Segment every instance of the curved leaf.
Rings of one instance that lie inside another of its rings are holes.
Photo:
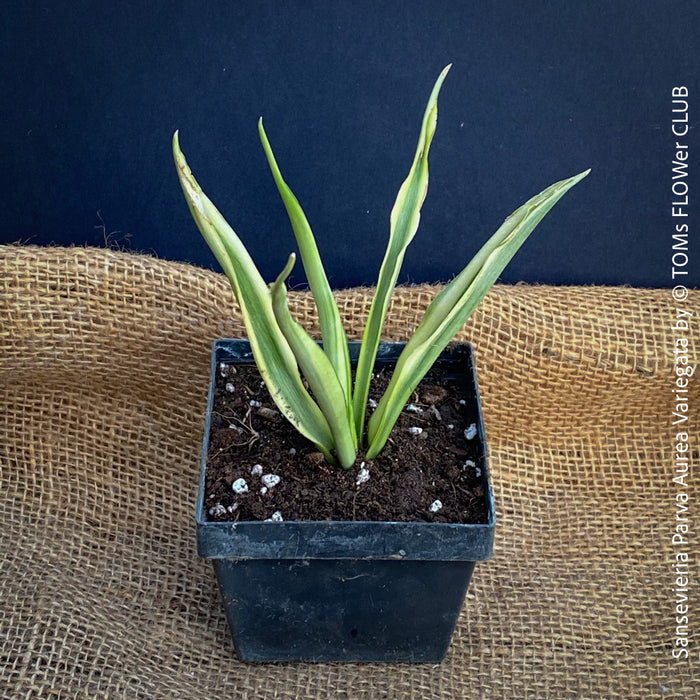
[[[381,451],[403,407],[420,381],[496,281],[510,260],[544,216],[567,191],[585,177],[589,170],[554,184],[526,202],[509,217],[457,277],[439,293],[429,306],[421,323],[407,343],[397,363],[391,381],[370,420],[368,428],[368,445],[367,458],[372,459]]]
[[[308,221],[297,199],[282,177],[260,117],[258,124],[260,138],[274,179],[286,209],[299,247],[304,268],[318,311],[324,351],[334,368],[345,395],[345,402],[351,411],[351,369],[346,336],[334,298],[324,270],[316,243]]]
[[[292,252],[283,271],[271,286],[272,306],[278,324],[296,357],[298,364],[330,426],[338,459],[344,468],[350,468],[355,461],[357,444],[354,429],[342,386],[330,361],[318,343],[311,338],[303,327],[293,319],[288,307],[285,281],[290,273],[295,261],[295,256]]]
[[[357,436],[362,435],[370,381],[383,325],[405,252],[417,230],[420,218],[420,209],[427,194],[428,184],[428,153],[435,132],[437,120],[437,99],[442,84],[451,65],[444,68],[434,86],[426,107],[413,164],[406,179],[401,186],[391,213],[389,242],[380,271],[377,285],[370,309],[358,361],[353,400]]]
[[[179,147],[178,131],[173,136],[173,152],[180,182],[194,220],[229,279],[242,313],[256,363],[273,399],[284,416],[305,436],[317,445],[328,457],[333,447],[333,438],[327,421],[302,384],[294,355],[276,321],[272,307],[270,291],[241,241],[195,180]]]

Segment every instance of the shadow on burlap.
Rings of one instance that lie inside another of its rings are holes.
[[[243,665],[233,653],[212,569],[196,555],[193,513],[211,340],[243,333],[225,277],[185,265],[97,249],[0,247],[0,320],[2,413],[0,519],[0,686],[3,698],[404,698],[691,698],[699,692],[697,564],[692,565],[691,660],[673,661],[676,582],[672,567],[676,492],[686,490],[697,504],[697,473],[685,490],[672,482],[675,466],[671,420],[674,358],[673,303],[669,290],[588,287],[496,286],[460,335],[475,344],[491,451],[499,522],[493,559],[477,567],[448,658],[439,666],[333,664]],[[404,339],[436,290],[417,286],[398,291],[385,334],[390,339]],[[359,337],[370,299],[361,288],[337,294],[351,337]],[[296,292],[290,298],[299,317],[313,323],[310,297]],[[699,385],[691,383],[692,422],[698,425]],[[693,291],[685,306],[700,312],[700,293]],[[700,345],[696,319],[691,342]]]

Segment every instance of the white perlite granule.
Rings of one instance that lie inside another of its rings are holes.
[[[242,494],[248,492],[248,486],[244,478],[240,478],[233,482],[232,487],[233,491],[238,494]]]
[[[471,440],[475,438],[477,434],[477,430],[476,425],[475,423],[472,423],[468,428],[464,430],[464,435],[467,440]]]
[[[264,485],[269,488],[272,488],[278,484],[279,484],[281,479],[279,475],[273,474],[264,474],[261,478]]]
[[[360,485],[368,481],[370,477],[369,469],[362,467],[359,471],[356,481],[356,485]]]
[[[431,505],[430,507],[430,511],[434,513],[440,510],[443,506],[442,502],[440,500],[435,500]]]
[[[420,427],[414,426],[408,428],[408,432],[413,435],[420,435],[423,431],[424,430]]]
[[[284,520],[280,511],[275,511],[270,518],[268,518],[264,521],[269,522],[281,522]]]
[[[263,466],[259,464],[255,464],[251,469],[251,475],[256,476],[262,476],[263,472]]]

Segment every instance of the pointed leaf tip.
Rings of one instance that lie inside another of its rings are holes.
[[[282,271],[277,278],[273,286],[276,285],[283,284],[291,273],[296,261],[296,255],[293,251],[289,256],[286,264]]]

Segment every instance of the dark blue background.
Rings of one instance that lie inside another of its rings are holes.
[[[267,280],[277,275],[295,244],[257,138],[256,121],[261,114],[284,175],[306,209],[334,287],[374,283],[388,235],[388,213],[412,160],[423,109],[433,83],[445,63],[454,63],[440,96],[438,128],[431,154],[431,183],[419,232],[406,257],[401,282],[439,281],[452,277],[515,207],[551,183],[590,167],[594,171],[556,206],[505,271],[502,280],[670,286],[671,88],[685,84],[691,89],[691,122],[697,123],[699,3],[675,1],[485,2],[307,2],[154,0],[148,3],[99,3],[78,0],[68,3],[4,3],[0,15],[0,60],[2,65],[0,242],[115,245],[217,268],[192,222],[180,191],[170,152],[171,133],[179,127],[182,147],[200,183],[247,244]],[[691,162],[693,192],[698,192],[695,162]],[[694,129],[687,139],[699,158]]]

